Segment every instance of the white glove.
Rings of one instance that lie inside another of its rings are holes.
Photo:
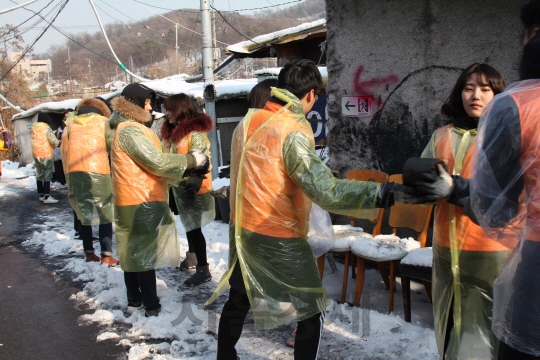
[[[453,179],[444,168],[440,163],[438,166],[439,172],[439,176],[431,174],[424,174],[424,177],[430,181],[428,182],[421,182],[416,189],[417,192],[437,198],[448,199],[452,192],[454,186]]]
[[[207,155],[205,153],[204,155],[204,150],[207,150],[205,149],[201,150],[196,150],[192,152],[188,153],[193,156],[195,160],[195,166],[193,167],[200,167],[205,165],[208,161],[209,160]]]

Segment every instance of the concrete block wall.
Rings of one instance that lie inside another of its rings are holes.
[[[420,155],[434,130],[449,122],[440,113],[440,108],[450,92],[462,69],[476,62],[485,62],[496,68],[502,75],[507,85],[518,80],[518,67],[524,34],[519,18],[519,10],[524,1],[492,0],[327,0],[327,64],[329,79],[326,91],[328,95],[330,166],[345,175],[347,171],[355,169],[381,170],[390,174],[399,173],[406,158]],[[341,115],[341,98],[345,95],[372,97],[372,115],[368,117],[349,117]]]

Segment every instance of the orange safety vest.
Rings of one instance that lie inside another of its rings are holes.
[[[100,174],[110,174],[110,168],[105,139],[105,124],[108,118],[95,114],[86,122],[76,118],[74,121],[69,124],[67,130],[71,146],[67,149],[68,155],[67,159],[68,163],[68,173],[79,172],[90,172]]]
[[[119,124],[115,133],[114,139],[111,152],[112,162],[112,175],[114,191],[115,205],[122,206],[138,205],[144,203],[155,201],[164,202],[168,202],[168,193],[167,182],[165,178],[150,173],[140,167],[120,146],[118,139],[118,135],[126,126],[135,126],[140,129],[149,140],[159,149],[161,149],[161,142],[157,136],[152,130],[137,122],[126,121]]]
[[[282,148],[287,135],[294,131],[299,131],[306,135],[314,146],[313,130],[307,121],[299,121],[290,111],[275,103],[268,102],[265,108],[254,113],[250,119],[245,118],[237,127],[235,140],[235,153],[231,154],[234,158],[231,163],[236,167],[231,173],[231,218],[240,227],[256,233],[274,237],[287,238],[306,237],[308,230],[308,224],[311,201],[295,183],[289,175],[283,159]],[[241,206],[241,214],[240,219],[236,219],[236,206]],[[240,196],[241,204],[236,204],[236,194],[238,190]],[[248,126],[246,133],[244,126]],[[275,116],[277,111],[281,112]]]
[[[31,134],[32,138],[32,149],[34,158],[49,158],[53,157],[53,149],[49,142],[47,138],[47,132],[50,128],[48,124],[43,123],[39,122],[35,122],[32,126]]]
[[[456,229],[457,250],[472,251],[506,251],[510,249],[500,242],[490,239],[483,229],[470,220],[468,216],[464,215],[462,207],[452,205],[440,198],[435,208],[435,226],[436,232],[434,238],[435,242],[439,245],[447,248],[451,248],[450,239],[450,227],[451,221],[455,221]],[[447,125],[437,130],[435,148],[437,157],[445,162],[449,170],[449,174],[453,174],[456,160],[452,140],[452,131],[453,125]],[[470,178],[471,174],[471,156],[474,150],[476,139],[475,139],[466,154],[463,163],[461,173],[454,175],[459,175],[465,178]],[[454,214],[455,218],[451,218],[452,209]]]
[[[61,153],[63,170],[64,170],[64,174],[68,174],[68,159],[69,143],[67,135],[67,131],[64,131],[61,136],[61,142],[60,149]]]
[[[540,158],[538,155],[538,149],[540,149],[540,142],[538,117],[533,114],[538,114],[538,96],[540,96],[540,91],[525,91],[514,94],[510,94],[514,100],[519,110],[521,129],[521,148],[520,165],[523,170],[524,190],[519,203],[525,205],[516,218],[525,218],[525,223],[521,223],[524,231],[529,231],[525,239],[540,242],[540,180],[538,168],[540,170]]]
[[[189,153],[189,146],[191,138],[192,132],[190,132],[187,136],[183,137],[176,145],[177,154],[182,154],[184,155]],[[201,184],[201,187],[197,194],[203,194],[208,192],[213,189],[212,184],[212,179],[210,174],[208,174]],[[165,152],[169,153],[170,147],[170,140],[165,138]],[[207,149],[211,148],[210,147],[210,143],[207,137],[206,138]]]

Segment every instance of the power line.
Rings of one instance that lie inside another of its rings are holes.
[[[100,10],[113,19],[121,23],[137,35],[142,36],[150,40],[162,45],[166,46],[170,48],[175,49],[169,45],[158,41],[147,36],[142,33],[138,33],[131,29],[130,25],[126,24],[120,20],[117,19],[106,12],[99,6],[96,3],[96,5]],[[101,1],[110,7],[114,10],[121,13],[147,29],[151,30],[150,27],[141,23],[125,14],[124,14],[110,5],[101,0]],[[200,53],[200,50],[188,44],[182,43],[183,42],[178,42],[178,43],[192,48],[199,51]],[[152,35],[157,36],[162,36],[160,35],[156,35],[156,34],[152,32]],[[164,37],[167,39],[172,41],[172,39]]]
[[[263,7],[247,9],[231,10],[222,10],[222,12],[240,12],[265,9],[276,7],[290,4],[305,1],[303,0],[293,0],[295,1],[290,1],[285,3],[277,4],[271,6],[267,6]],[[147,4],[137,0],[132,0],[139,3],[156,8],[164,10],[179,12],[195,13],[198,11],[192,11],[181,9],[173,9],[161,7],[155,5]]]
[[[31,17],[25,20],[25,21],[14,27],[5,33],[0,35],[0,38],[4,36],[6,36],[11,32],[20,27],[38,14],[34,13]],[[55,1],[56,0],[51,0],[48,4],[39,11],[40,12],[46,9],[51,3]]]
[[[36,21],[32,24],[30,25],[26,28],[20,31],[17,35],[7,39],[2,39],[2,41],[9,41],[17,38],[17,36],[21,36],[30,30],[35,29],[37,25],[44,21],[42,16],[41,18]],[[62,2],[60,2],[48,12],[45,16],[48,16],[58,9],[61,3]],[[25,10],[34,12],[25,8],[24,8]],[[39,11],[41,11],[47,7],[49,6],[47,5],[46,7],[41,10]],[[35,11],[34,14],[36,14]]]
[[[260,46],[262,46],[262,45],[251,39],[246,36],[239,31],[230,23],[229,23],[221,13],[221,12],[216,9],[211,5],[210,6],[211,8],[216,11],[229,26],[239,34],[246,39]]]
[[[45,33],[52,24],[56,19],[65,7],[69,0],[65,0],[56,14],[50,23],[32,43],[21,55],[19,58],[11,67],[0,79],[1,82],[7,75],[22,59],[30,50]]]

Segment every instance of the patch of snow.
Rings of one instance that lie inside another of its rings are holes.
[[[411,238],[403,239],[393,235],[378,235],[373,238],[365,237],[359,237],[351,243],[351,250],[355,255],[360,256],[373,261],[382,261],[399,260],[403,258],[412,250],[420,247],[420,243]]]
[[[401,264],[411,265],[413,266],[432,267],[433,259],[433,252],[432,247],[428,247],[424,248],[421,248],[410,251],[406,257],[401,260]]]
[[[310,29],[319,27],[326,26],[326,19],[322,19],[311,22],[305,23],[300,25],[293,27],[281,30],[271,33],[258,36],[250,40],[243,41],[236,44],[230,45],[226,48],[227,52],[249,53],[249,48],[255,46],[259,46],[256,44],[261,44],[273,41],[278,39],[283,38],[296,33],[308,31]]]
[[[269,75],[278,76],[280,71],[281,71],[282,67],[276,67],[272,68],[266,68],[259,70],[258,70],[253,73],[255,76],[264,75]],[[318,68],[320,72],[323,79],[328,77],[327,67],[325,65],[324,67],[320,66]]]

